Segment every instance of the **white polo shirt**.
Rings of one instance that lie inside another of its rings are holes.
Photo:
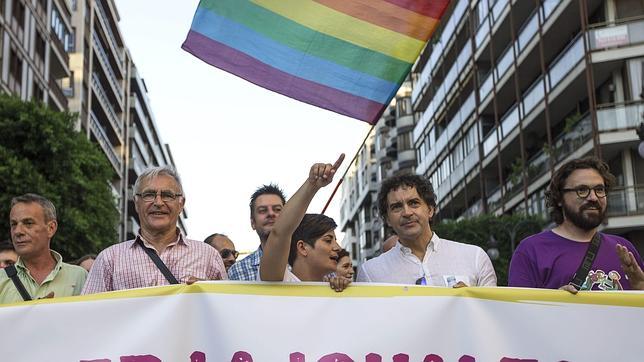
[[[403,284],[415,284],[418,279],[424,276],[426,280],[426,285],[446,287],[451,287],[460,280],[469,286],[496,286],[497,281],[495,271],[487,254],[478,246],[460,243],[440,238],[434,233],[427,247],[426,252],[422,261],[412,253],[411,249],[404,246],[399,242],[389,251],[373,259],[367,261],[358,268],[357,282],[369,282]]]

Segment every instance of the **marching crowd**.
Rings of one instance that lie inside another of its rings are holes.
[[[10,207],[11,241],[0,243],[0,304],[50,297],[58,297],[208,280],[282,281],[287,282],[314,281],[327,283],[338,293],[351,285],[354,275],[350,254],[339,246],[335,233],[336,222],[326,215],[305,213],[319,189],[330,184],[345,155],[341,155],[335,163],[317,163],[310,168],[308,177],[288,202],[277,185],[263,185],[250,197],[250,222],[260,241],[259,248],[238,263],[234,243],[224,234],[214,233],[203,242],[186,238],[176,226],[186,200],[179,175],[169,166],[146,169],[136,180],[134,201],[141,225],[137,238],[110,246],[95,256],[82,257],[74,265],[63,262],[61,255],[49,247],[58,226],[55,206],[47,199],[34,193],[13,197]],[[615,181],[606,164],[598,159],[590,157],[570,161],[555,172],[546,194],[546,199],[555,227],[524,239],[512,256],[509,272],[509,287],[562,289],[574,293],[580,290],[644,290],[644,265],[636,248],[626,239],[598,231],[606,216],[608,191]],[[478,246],[444,239],[432,231],[432,222],[437,206],[433,186],[424,176],[402,175],[383,180],[377,199],[380,216],[396,234],[385,241],[382,254],[359,265],[356,282],[410,284],[444,287],[497,286],[496,274],[488,255]]]

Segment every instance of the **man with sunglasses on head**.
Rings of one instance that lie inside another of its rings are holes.
[[[140,225],[139,233],[135,239],[116,244],[102,251],[95,260],[82,293],[89,294],[110,291],[171,284],[185,283],[190,284],[198,280],[207,280],[228,279],[221,256],[215,249],[199,241],[189,239],[180,233],[177,222],[185,203],[185,198],[179,176],[173,168],[165,166],[146,169],[137,179],[134,186],[135,209],[139,217]]]
[[[240,254],[235,250],[235,246],[234,244],[227,235],[219,233],[214,233],[206,238],[204,242],[215,248],[220,254],[223,260],[227,272],[231,266],[235,263],[237,258]]]
[[[608,165],[594,156],[570,161],[555,172],[546,194],[546,200],[553,221],[558,225],[554,228],[526,238],[519,245],[512,258],[509,271],[509,286],[554,289],[563,289],[575,294],[579,290],[617,290],[644,289],[643,261],[634,247],[629,241],[618,236],[598,232],[598,228],[605,219],[607,207],[607,191],[615,182],[615,178],[609,171]]]
[[[388,251],[362,264],[358,271],[357,282],[371,282],[405,284],[413,284],[448,287],[479,286],[496,286],[496,275],[489,257],[480,247],[442,239],[432,231],[431,224],[436,208],[436,199],[431,182],[425,178],[417,175],[401,175],[384,180],[378,195],[378,204],[381,217],[398,234],[398,242]]]

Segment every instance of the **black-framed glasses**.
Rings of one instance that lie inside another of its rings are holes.
[[[146,191],[141,193],[136,193],[135,195],[141,198],[145,202],[151,202],[155,200],[158,194],[160,195],[162,202],[171,202],[175,200],[183,194],[179,193],[175,193],[171,191],[161,191],[159,192],[155,190]]]
[[[427,285],[427,281],[425,275],[421,276],[423,277],[418,278],[415,282],[416,285]]]
[[[592,188],[586,185],[582,185],[574,188],[565,188],[561,190],[564,192],[576,192],[577,196],[583,199],[587,198],[590,194],[591,190],[594,191],[597,198],[602,198],[606,197],[607,193],[607,187],[604,185],[598,185]]]
[[[239,252],[233,249],[234,250],[228,249],[222,249],[220,252],[221,257],[224,259],[225,259],[231,256],[231,255],[235,258],[233,259],[237,259]]]

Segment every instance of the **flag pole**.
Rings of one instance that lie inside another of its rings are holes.
[[[328,200],[325,205],[321,213],[324,214],[335,195],[337,191],[341,185],[352,164],[354,163],[358,156],[362,148],[365,144],[371,133],[375,127],[375,123],[369,130],[367,134],[361,144],[354,156],[349,163],[342,176],[339,180]]]

